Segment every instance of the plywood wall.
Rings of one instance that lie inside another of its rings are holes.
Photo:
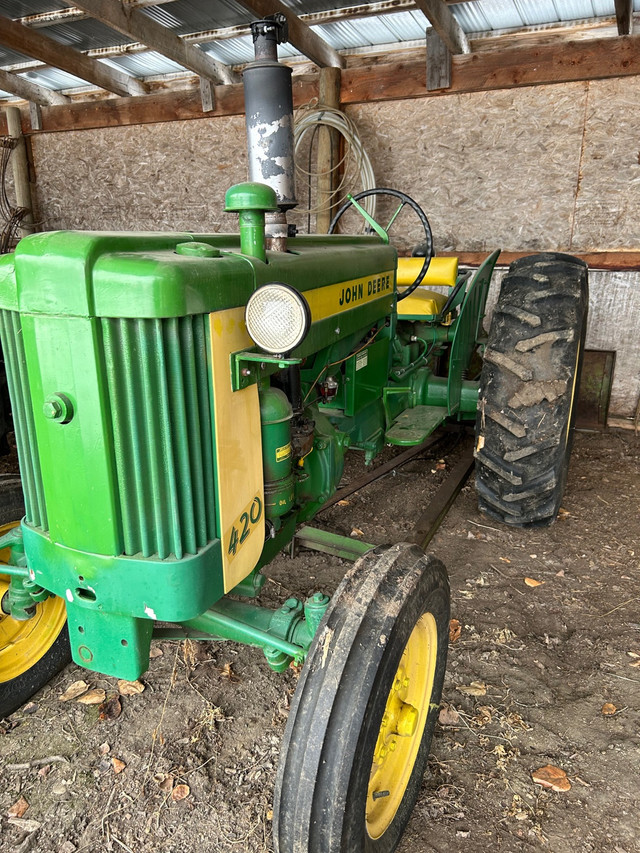
[[[361,105],[348,108],[373,162],[378,185],[395,186],[416,198],[431,220],[437,247],[469,251],[498,247],[511,250],[536,249],[574,250],[640,248],[640,139],[633,117],[640,99],[640,78],[620,79]],[[228,220],[222,213],[224,191],[230,184],[247,178],[243,118],[232,117],[33,136],[40,213],[45,228],[124,228],[221,229]]]
[[[585,252],[601,249],[640,249],[640,137],[635,117],[640,99],[640,77],[361,105],[348,108],[372,159],[378,185],[391,186],[411,194],[429,215],[437,250],[553,250]],[[118,229],[235,230],[235,217],[223,213],[225,189],[247,177],[243,117],[234,117],[98,130],[35,135],[32,140],[37,179],[37,199],[43,229]],[[625,416],[633,413],[640,391],[640,274],[597,274],[593,276],[588,346],[618,351],[612,410]],[[418,227],[406,222],[408,245],[421,239]]]
[[[640,248],[640,138],[634,117],[640,97],[640,78],[602,81],[489,92],[430,99],[361,105],[348,110],[361,131],[373,161],[378,184],[401,189],[415,197],[429,216],[438,249],[450,247],[461,251],[488,250],[498,246],[506,250],[547,249],[586,251],[595,249]]]
[[[246,178],[247,169],[244,136],[244,117],[235,117],[39,135],[33,137],[33,154],[36,172],[38,205],[43,230],[66,229],[226,231],[236,228],[233,216],[224,213],[224,193],[229,186]]]

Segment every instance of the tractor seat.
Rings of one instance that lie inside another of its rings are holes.
[[[430,287],[452,287],[456,284],[458,268],[458,259],[454,257],[433,257],[421,285],[408,297],[398,302],[398,319],[432,319],[440,313],[446,302],[447,298],[446,294],[426,289]],[[397,284],[399,289],[411,285],[419,273],[425,258],[415,257],[398,257]]]

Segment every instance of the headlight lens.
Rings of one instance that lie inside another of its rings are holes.
[[[310,324],[310,311],[307,301],[301,293],[286,284],[274,282],[262,286],[252,294],[246,305],[245,316],[247,331],[255,343],[266,352],[274,354],[284,354],[290,352],[304,340]]]

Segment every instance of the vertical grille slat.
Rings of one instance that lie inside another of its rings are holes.
[[[19,313],[1,309],[0,314],[0,335],[5,362],[14,423],[16,440],[25,502],[26,518],[29,523],[44,530],[48,530],[48,522],[40,462],[36,440],[35,423],[27,374],[26,359]]]
[[[189,473],[190,489],[187,497],[193,520],[193,535],[196,546],[201,547],[208,541],[206,495],[203,478],[198,473],[204,471],[205,461],[205,450],[202,445],[202,441],[194,442],[193,451],[190,458],[190,469]],[[181,366],[181,373],[184,390],[185,410],[184,430],[189,434],[199,435],[201,417],[198,393],[198,378],[193,360],[183,359]],[[180,330],[181,338],[179,344],[182,353],[197,350],[193,326],[184,324]],[[200,351],[205,351],[203,346]]]
[[[202,455],[201,469],[203,473],[202,485],[204,501],[203,528],[206,532],[204,542],[215,537],[217,522],[215,497],[213,428],[212,417],[212,402],[209,389],[209,379],[211,372],[209,361],[210,350],[207,332],[208,327],[203,316],[201,323],[194,323],[190,326],[193,336],[193,352],[204,353],[203,357],[192,360],[192,369],[195,380],[194,409],[196,421],[192,426],[193,434],[197,435],[200,429],[198,445]]]
[[[126,554],[177,558],[196,552],[215,536],[215,509],[212,432],[207,354],[206,315],[174,319],[102,319],[102,325],[115,451],[116,468]]]
[[[138,423],[143,417],[138,393],[139,381],[136,369],[136,361],[131,354],[136,351],[133,323],[123,324],[116,320],[105,320],[102,327],[108,385],[110,390],[116,462],[125,553],[130,554],[140,552],[147,556],[153,553],[147,526],[144,521],[147,513],[147,495],[149,491],[143,477],[145,469],[143,462],[144,452],[141,446],[139,431],[129,429],[129,424]]]
[[[172,436],[174,445],[172,451],[176,467],[177,503],[180,516],[179,521],[184,541],[180,543],[188,553],[194,553],[197,549],[194,515],[192,473],[189,455],[181,452],[181,447],[188,434],[186,411],[186,402],[188,390],[184,384],[182,356],[178,321],[174,319],[167,322],[165,328],[165,338],[168,355],[167,366],[168,399],[172,413],[172,418],[175,428]],[[197,444],[193,449],[193,456],[197,455]]]

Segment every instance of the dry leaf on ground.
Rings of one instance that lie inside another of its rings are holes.
[[[149,658],[152,659],[159,657],[163,655],[163,653],[162,649],[157,646],[152,644],[149,655]]]
[[[364,533],[361,529],[354,527],[351,532],[350,535],[352,537],[357,537],[362,536],[365,534]]]
[[[76,699],[89,689],[89,685],[83,680],[78,680],[69,685],[65,691],[58,697],[60,701],[66,702]]]
[[[145,686],[138,680],[134,681],[120,680],[118,682],[118,689],[121,695],[128,696],[136,695],[141,693],[145,690]]]
[[[350,502],[347,500],[342,499],[337,502],[338,506],[346,506],[350,505]]]
[[[25,813],[29,808],[29,804],[24,797],[21,796],[7,811],[8,817],[13,818],[22,818]]]
[[[546,765],[532,772],[531,775],[534,782],[552,790],[558,792],[565,792],[571,790],[571,784],[565,771],[553,765]]]
[[[445,704],[441,709],[439,713],[439,721],[440,725],[457,725],[460,721],[460,716],[457,710],[452,705]]]
[[[606,716],[614,715],[618,711],[615,705],[611,703],[606,703],[602,706],[601,713]]]
[[[540,581],[529,577],[525,577],[524,582],[527,586],[532,587],[536,587],[545,583],[545,581]]]
[[[487,690],[487,686],[484,682],[474,681],[469,685],[457,685],[455,689],[462,693],[473,696],[482,696],[486,694]]]
[[[103,689],[95,688],[78,697],[76,701],[83,704],[88,705],[100,704],[105,701],[106,695],[105,691]]]
[[[121,773],[126,767],[126,763],[121,760],[117,758],[113,757],[111,760],[113,769],[115,774]]]
[[[120,715],[122,711],[122,707],[118,696],[112,696],[100,706],[100,712],[99,716],[100,720],[110,720],[117,719]]]
[[[175,786],[171,793],[171,797],[173,801],[179,801],[184,799],[189,796],[190,792],[189,786],[185,784],[180,784]]]
[[[449,629],[449,641],[452,643],[456,641],[460,637],[461,633],[461,626],[460,622],[456,619],[451,619]]]

